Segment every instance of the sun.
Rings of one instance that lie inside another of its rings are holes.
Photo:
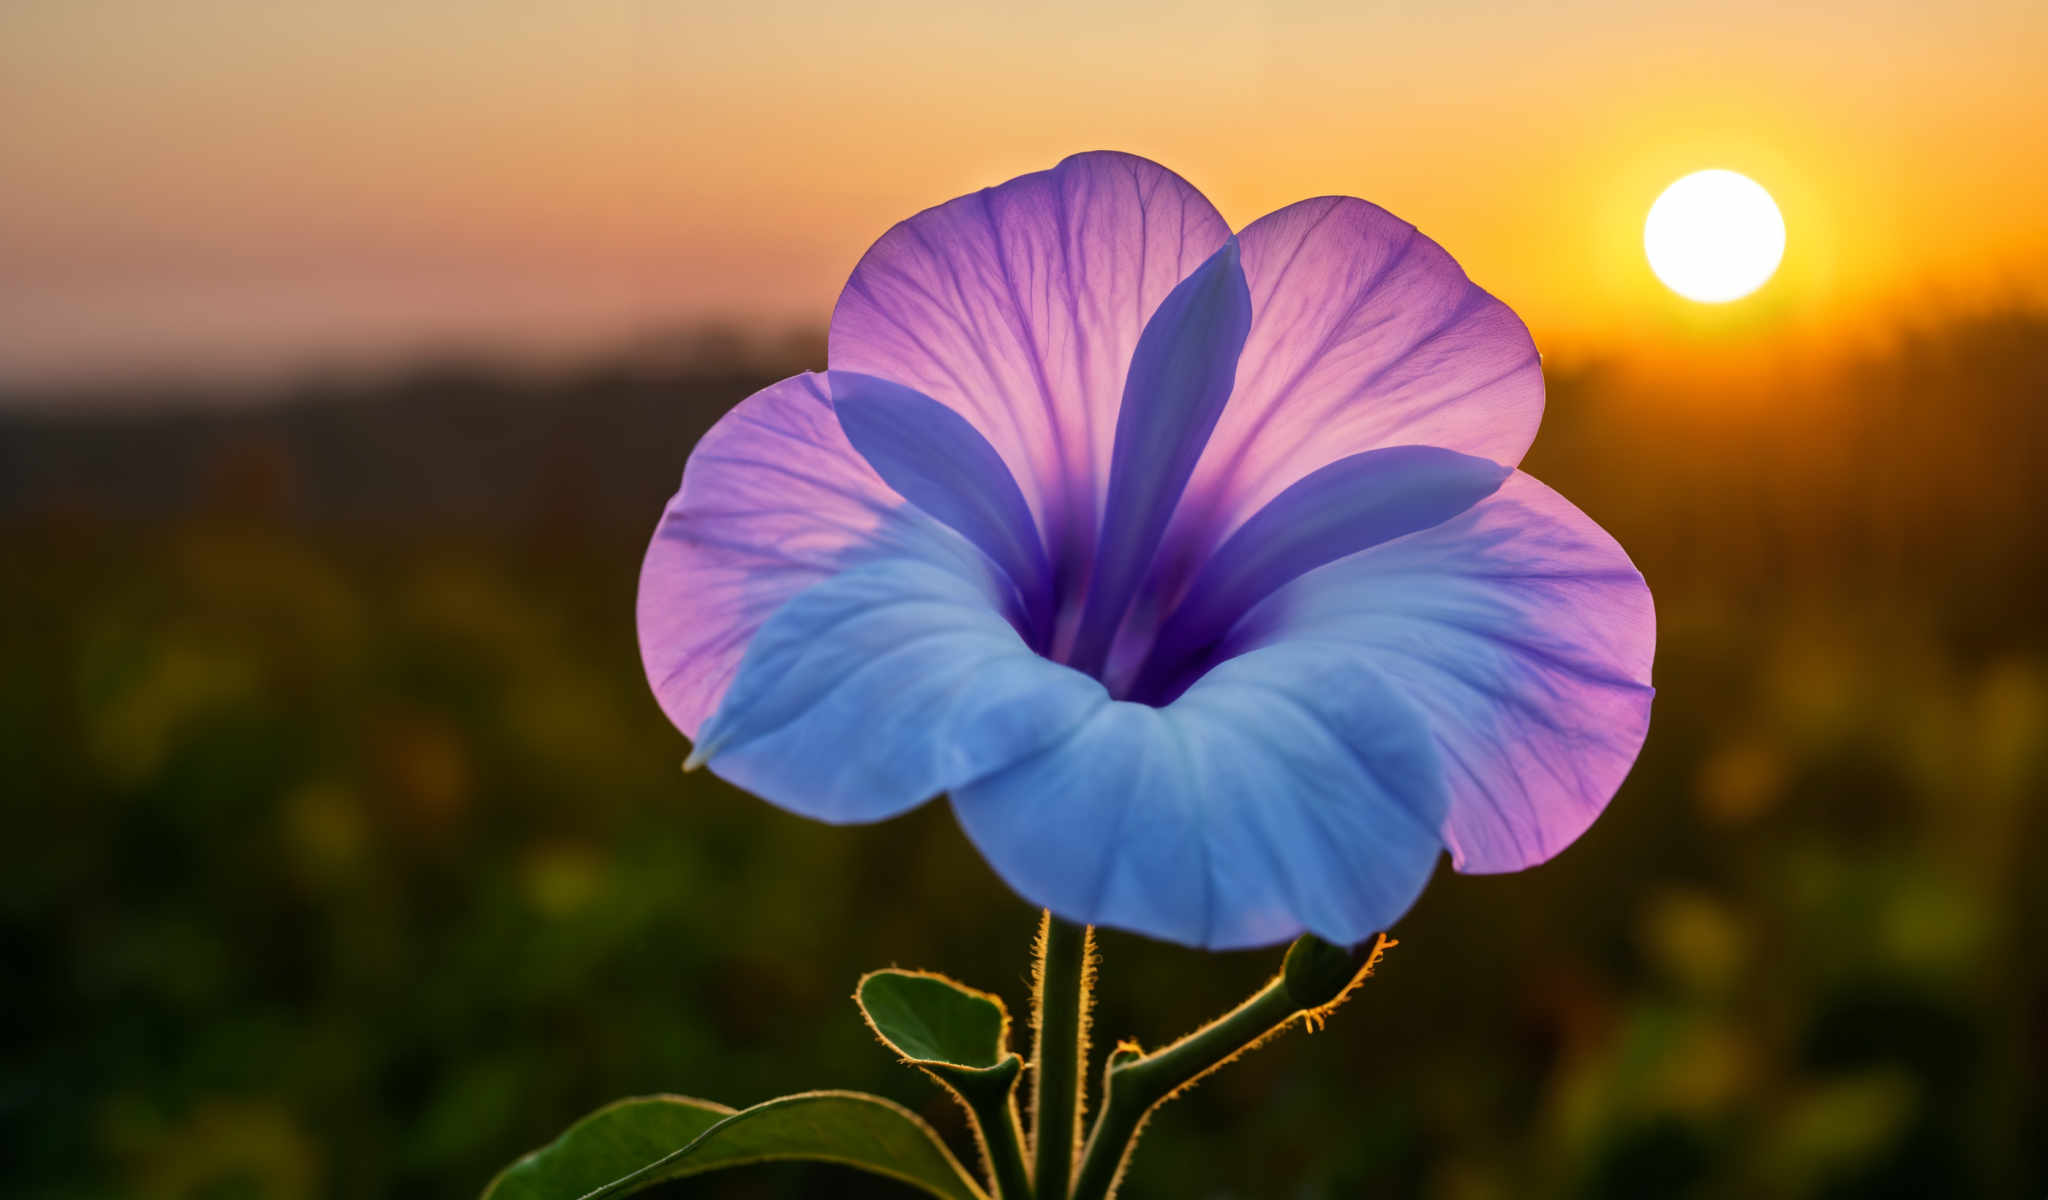
[[[1770,279],[1783,257],[1787,231],[1776,203],[1761,185],[1734,170],[1710,169],[1687,174],[1667,187],[1651,206],[1644,227],[1644,247],[1654,274],[1678,295],[1704,303],[1721,303],[1747,296]]]

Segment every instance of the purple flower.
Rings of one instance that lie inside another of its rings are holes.
[[[1364,201],[1330,196],[1288,206],[1233,235],[1207,199],[1162,166],[1127,155],[1094,152],[923,212],[889,231],[859,262],[832,315],[828,372],[788,378],[746,399],[701,440],[651,542],[642,573],[637,617],[646,672],[667,715],[696,742],[691,760],[791,811],[829,822],[879,821],[946,792],[967,835],[1016,892],[1066,918],[1219,949],[1277,942],[1306,930],[1348,944],[1387,926],[1413,903],[1443,848],[1462,872],[1516,871],[1559,853],[1600,814],[1637,755],[1649,720],[1655,619],[1648,589],[1618,544],[1568,502],[1514,467],[1534,437],[1544,402],[1539,359],[1523,323],[1417,230]]]

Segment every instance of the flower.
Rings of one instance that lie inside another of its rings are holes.
[[[1601,813],[1640,750],[1649,719],[1655,619],[1647,586],[1613,538],[1515,465],[1535,436],[1544,401],[1539,359],[1523,323],[1414,228],[1362,200],[1329,196],[1284,207],[1234,234],[1203,195],[1161,165],[1120,153],[1091,153],[919,213],[883,235],[856,266],[831,318],[828,372],[786,378],[743,401],[700,440],[646,554],[637,606],[643,661],[659,702],[711,771],[789,810],[827,822],[879,821],[946,793],[967,835],[1014,891],[1063,917],[1213,949],[1270,944],[1307,930],[1336,943],[1357,943],[1407,911],[1445,848],[1461,872],[1519,871],[1564,849]]]

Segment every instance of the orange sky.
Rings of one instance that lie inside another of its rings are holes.
[[[868,241],[913,210],[1089,147],[1124,148],[1159,158],[1208,192],[1236,225],[1297,198],[1336,191],[1364,196],[1415,222],[1526,316],[1553,357],[1840,332],[1928,309],[2040,294],[2048,269],[2048,7],[2034,0],[1646,5],[1594,0],[1526,6],[1062,0],[1025,6],[765,0],[727,5],[577,0],[281,4],[268,0],[8,0],[0,25],[0,380],[383,361],[431,346],[571,350],[706,316],[821,325],[844,276]],[[1671,296],[1650,277],[1639,246],[1642,214],[1666,182],[1707,165],[1744,171],[1775,193],[1789,228],[1780,275],[1752,298],[1711,310]]]

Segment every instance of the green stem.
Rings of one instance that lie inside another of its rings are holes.
[[[1034,1022],[1032,1132],[1036,1200],[1066,1200],[1073,1171],[1084,1099],[1085,1074],[1083,1066],[1089,1005],[1091,930],[1064,922],[1046,912],[1037,943],[1038,957],[1033,1009]]]
[[[1152,1054],[1113,1061],[1106,1072],[1105,1103],[1089,1138],[1071,1200],[1103,1200],[1112,1195],[1140,1128],[1152,1110],[1211,1071],[1253,1047],[1303,1013],[1282,978],[1277,978],[1234,1010],[1204,1028]]]
[[[988,1135],[989,1162],[992,1175],[993,1194],[996,1200],[1032,1200],[1031,1184],[1023,1157],[1017,1115],[1013,1107],[1006,1106],[1000,1114],[990,1114],[982,1118],[985,1128],[992,1125],[1000,1132]]]
[[[1030,1179],[1025,1163],[1014,1089],[1015,1073],[1013,1069],[1005,1086],[959,1086],[954,1088],[968,1109],[990,1173],[991,1193],[995,1200],[1033,1200]],[[1009,1064],[1017,1065],[1016,1056],[1010,1056]]]
[[[1070,1200],[1106,1200],[1114,1194],[1140,1130],[1152,1111],[1215,1069],[1274,1036],[1300,1017],[1313,1031],[1368,977],[1395,942],[1382,932],[1367,946],[1347,949],[1304,934],[1289,947],[1279,974],[1256,994],[1219,1019],[1153,1054],[1143,1055],[1131,1044],[1110,1054],[1105,1070],[1105,1100],[1089,1139]]]

